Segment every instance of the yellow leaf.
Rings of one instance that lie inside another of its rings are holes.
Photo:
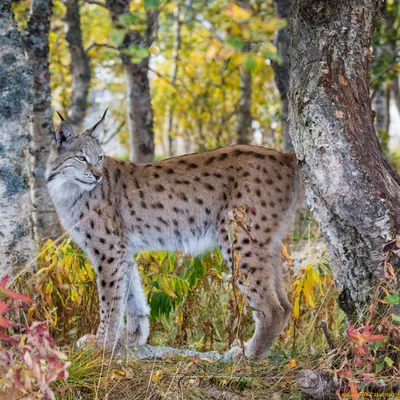
[[[315,307],[314,298],[314,282],[312,278],[312,274],[311,273],[307,273],[305,278],[304,280],[304,284],[303,291],[305,299],[307,305],[313,308]]]
[[[297,366],[296,361],[295,359],[290,359],[289,364],[289,365],[291,368],[295,368]]]
[[[163,371],[161,370],[157,370],[157,371],[153,373],[151,378],[153,382],[157,383],[160,382],[160,381],[162,377]]]
[[[250,10],[244,9],[233,3],[231,3],[226,6],[225,10],[225,14],[233,19],[238,22],[242,22],[247,20],[250,19],[252,14]]]
[[[167,277],[162,277],[161,279],[161,283],[164,290],[169,296],[175,299],[178,297],[176,295],[170,287],[166,278]]]
[[[126,373],[124,371],[120,370],[113,370],[112,373],[112,378],[118,380],[119,380],[126,377]]]
[[[286,261],[289,265],[291,265],[293,264],[295,260],[294,259],[289,253],[285,245],[282,244],[281,252]]]
[[[295,300],[293,308],[293,318],[297,320],[299,318],[300,310],[300,297],[297,297]]]

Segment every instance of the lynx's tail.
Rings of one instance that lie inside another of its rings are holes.
[[[304,197],[305,187],[302,175],[298,163],[295,152],[293,151],[291,152],[285,153],[285,157],[288,165],[292,166],[294,173],[294,179],[293,184],[294,186],[292,207],[297,210],[299,208]]]

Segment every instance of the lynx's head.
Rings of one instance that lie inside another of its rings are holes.
[[[104,159],[104,154],[98,141],[98,136],[102,129],[107,109],[101,120],[92,127],[81,134],[76,134],[71,124],[60,116],[62,121],[57,130],[54,138],[51,144],[50,153],[47,166],[46,177],[50,193],[54,195],[61,191],[68,195],[68,192],[85,191],[89,191],[102,181],[102,171]]]

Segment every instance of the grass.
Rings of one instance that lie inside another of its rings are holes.
[[[367,373],[385,382],[386,388],[395,391],[398,342],[388,340],[399,335],[399,330],[390,320],[391,308],[386,305],[385,313],[379,315],[379,321],[372,326],[370,311],[366,311],[366,319],[375,333],[378,329],[388,337],[378,348],[376,342],[369,342],[371,357],[364,360],[361,352],[361,364],[356,365],[354,356],[360,348],[343,335],[349,327],[344,315],[337,304],[338,293],[333,284],[333,276],[326,257],[321,254],[321,262],[303,267],[299,272],[289,271],[288,287],[295,310],[287,328],[277,340],[266,360],[258,362],[244,359],[230,364],[193,357],[172,356],[164,360],[139,360],[122,353],[111,357],[102,350],[85,349],[77,350],[73,343],[84,334],[94,332],[98,323],[98,310],[93,269],[79,250],[70,240],[57,244],[48,241],[40,254],[38,271],[34,274],[27,272],[14,282],[14,289],[31,297],[35,303],[25,310],[16,309],[13,320],[28,324],[35,320],[48,321],[50,333],[71,364],[68,369],[69,376],[66,381],[60,379],[51,384],[58,399],[267,399],[304,399],[296,382],[296,373],[302,369],[321,369],[327,372],[341,374],[348,366],[354,375],[354,379],[341,375],[343,392],[348,393],[352,379],[364,388],[362,374]],[[239,338],[233,317],[235,313],[229,271],[218,252],[213,252],[196,259],[176,253],[155,253],[143,252],[137,259],[143,277],[145,289],[152,311],[150,344],[205,351],[216,350],[222,353],[228,349],[233,338]],[[291,237],[291,243],[307,240],[310,244],[320,236],[310,215],[306,213],[299,218],[298,228]],[[240,315],[245,340],[250,337],[254,327],[249,310]],[[322,330],[315,328],[325,320],[335,349],[331,351]],[[354,335],[362,335],[364,327],[360,325],[355,328]],[[0,375],[0,394],[4,382]]]

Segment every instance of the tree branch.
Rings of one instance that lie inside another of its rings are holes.
[[[99,43],[93,42],[84,50],[87,52],[88,52],[95,47],[104,47],[109,48],[115,50],[119,50],[116,47],[107,43]]]
[[[105,145],[107,144],[119,133],[126,123],[126,122],[127,121],[123,120],[114,132],[110,134],[107,138],[103,138],[102,142],[101,140],[101,145]]]
[[[206,30],[215,35],[215,36],[219,41],[224,42],[226,38],[226,35],[212,24],[211,22],[205,19],[203,15],[199,14],[198,14],[197,10],[193,7],[190,1],[185,1],[185,5],[189,10],[192,14],[196,21],[200,23]]]
[[[103,2],[95,0],[87,0],[85,1],[89,4],[92,4],[100,6],[104,8],[108,9],[107,5]]]

